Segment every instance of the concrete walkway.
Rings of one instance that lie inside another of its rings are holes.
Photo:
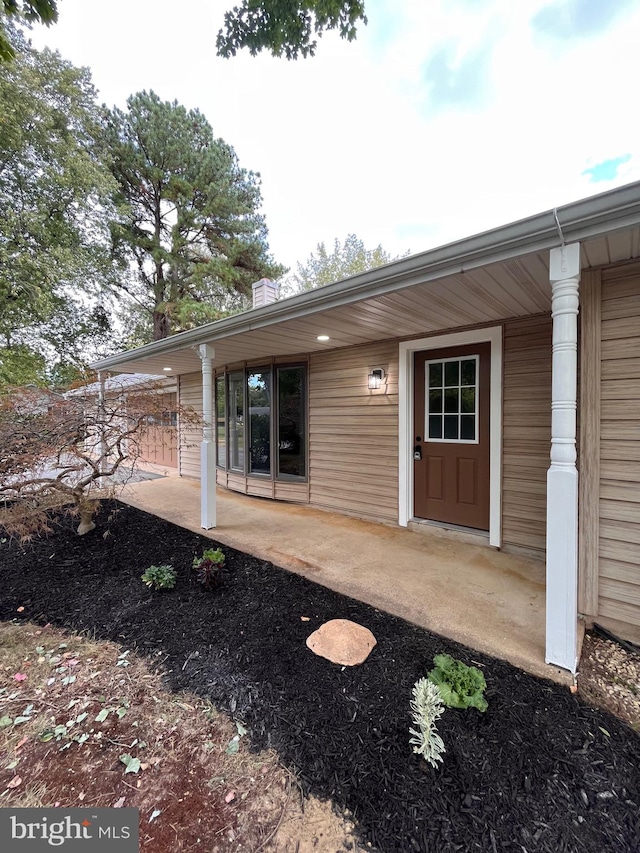
[[[394,614],[427,629],[508,661],[530,672],[568,684],[572,681],[569,673],[544,663],[545,592],[543,563],[533,559],[502,553],[484,546],[467,544],[429,532],[421,533],[363,521],[302,506],[241,495],[218,488],[218,527],[206,532],[199,527],[199,482],[173,476],[129,485],[121,497],[124,502],[230,546],[300,574],[320,584]]]

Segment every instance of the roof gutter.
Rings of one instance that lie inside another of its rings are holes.
[[[640,223],[640,181],[604,193],[439,247],[278,302],[222,319],[93,363],[91,367],[97,370],[117,369],[120,364],[167,353],[305,316],[411,286],[525,254],[555,247],[560,243],[556,215],[566,242],[580,241]]]

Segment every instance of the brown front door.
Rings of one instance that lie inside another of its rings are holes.
[[[414,513],[416,517],[485,530],[489,529],[490,447],[490,343],[483,343],[451,348],[416,352],[414,358]]]

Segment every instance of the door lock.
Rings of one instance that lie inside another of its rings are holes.
[[[422,459],[422,450],[420,446],[416,445],[414,448],[413,457],[415,461],[421,461]]]

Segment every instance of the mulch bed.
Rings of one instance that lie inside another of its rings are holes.
[[[471,851],[635,853],[640,849],[640,737],[619,720],[585,705],[567,689],[445,639],[226,546],[227,562],[223,586],[210,592],[198,585],[190,563],[212,541],[132,508],[116,503],[101,507],[97,530],[79,539],[66,519],[51,537],[23,546],[7,542],[0,544],[0,618],[50,622],[110,640],[164,662],[170,687],[198,693],[246,724],[255,748],[274,747],[308,793],[332,800],[338,810],[353,814],[360,842],[384,853]],[[437,727],[446,745],[445,763],[433,770],[409,745],[409,704],[413,683],[431,670],[433,656],[441,651],[482,667],[487,683],[488,712],[446,710]],[[363,666],[342,668],[312,654],[304,645],[309,633],[331,618],[349,618],[371,629],[378,643]],[[171,563],[179,573],[175,591],[152,593],[139,577],[149,565]]]

